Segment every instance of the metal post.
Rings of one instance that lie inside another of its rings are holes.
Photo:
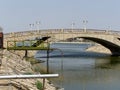
[[[45,78],[43,78],[43,89],[42,90],[46,89],[45,88]]]
[[[64,29],[62,29],[63,39],[64,42]]]
[[[48,43],[48,39],[47,42],[48,46],[47,53],[47,74],[49,74],[49,52],[50,44]]]
[[[40,21],[36,21],[37,29],[38,30],[40,30],[39,25],[42,23]]]
[[[106,34],[108,34],[111,29],[111,27],[109,25],[107,31],[106,29]]]
[[[29,24],[30,28],[30,30],[33,30],[34,24]]]
[[[75,23],[73,21],[71,25],[72,27],[72,34],[73,32],[73,31]]]
[[[73,37],[72,35],[74,41],[74,31],[73,31],[75,23],[73,21],[71,25],[72,25],[72,31]]]
[[[87,20],[83,20],[84,28],[84,32],[88,31],[87,30],[86,25],[88,22]]]
[[[28,52],[29,51],[25,50],[25,57],[28,57]]]

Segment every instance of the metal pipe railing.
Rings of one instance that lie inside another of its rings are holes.
[[[39,74],[35,75],[6,75],[0,76],[0,80],[3,79],[27,79],[40,78],[55,78],[59,76],[59,74]]]

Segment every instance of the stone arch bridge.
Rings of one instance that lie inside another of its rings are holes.
[[[47,30],[33,30],[29,31],[17,32],[5,33],[4,36],[4,47],[8,46],[7,45],[7,41],[15,41],[13,40],[17,41],[28,40],[38,38],[45,36],[49,36],[52,37],[48,40],[51,42],[55,42],[66,41],[67,39],[74,38],[82,38],[86,39],[91,40],[98,43],[111,51],[112,55],[114,55],[119,56],[120,54],[120,39],[119,41],[120,35],[120,31],[113,31],[103,30],[87,29],[88,30],[80,29],[51,29]]]

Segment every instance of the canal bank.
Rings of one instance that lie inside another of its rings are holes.
[[[35,73],[32,68],[31,63],[26,61],[25,59],[20,56],[16,54],[14,54],[14,51],[10,52],[12,51],[2,50],[4,51],[0,51],[1,54],[0,55],[2,55],[1,59],[2,61],[0,72],[0,75],[19,75],[21,74],[26,75],[26,74],[28,75],[31,74],[29,75],[33,74],[37,74],[39,73]],[[0,80],[0,90],[7,90],[5,89],[14,90],[38,90],[36,84],[37,81],[41,81],[39,82],[43,83],[43,79],[11,79],[9,80]],[[55,87],[50,85],[48,80],[46,78],[45,81],[45,90],[55,90]]]

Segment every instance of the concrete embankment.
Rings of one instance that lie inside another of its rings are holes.
[[[1,49],[0,54],[1,57],[0,60],[2,60],[2,63],[0,69],[0,75],[14,75],[18,74],[16,75],[23,74],[35,74],[35,73],[32,69],[32,67],[29,61],[28,63],[26,60],[22,59],[22,57],[16,54],[15,54],[12,52],[5,50],[2,51]],[[0,80],[0,90],[38,90],[35,83],[39,80],[42,84],[43,83],[43,79],[39,79],[41,78],[37,79],[16,79],[4,80]],[[45,90],[55,90],[55,87],[52,86],[47,83],[50,81],[46,80],[45,81]],[[4,56],[1,56],[2,54]]]

